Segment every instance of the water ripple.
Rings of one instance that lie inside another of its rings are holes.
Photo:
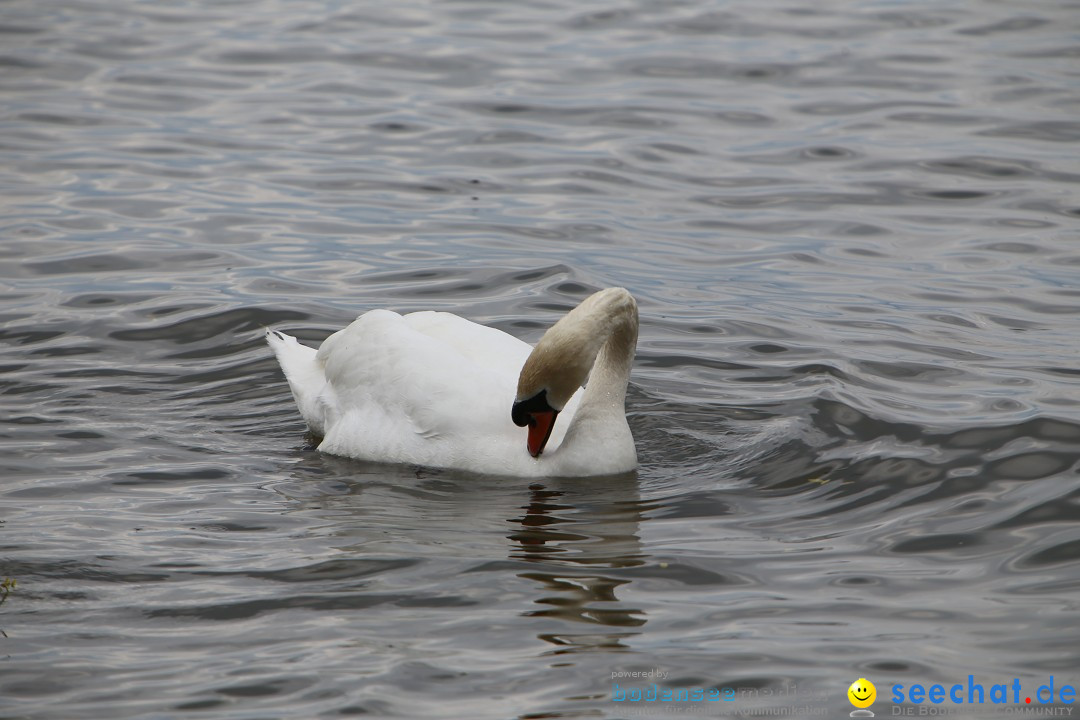
[[[212,6],[16,2],[5,8],[0,173],[6,211],[0,222],[0,448],[0,575],[19,582],[0,610],[0,693],[11,716],[80,718],[185,716],[622,717],[611,697],[612,672],[664,669],[664,687],[814,688],[814,706],[835,716],[850,711],[843,689],[861,674],[879,685],[1047,680],[1074,684],[1078,541],[1077,253],[1075,40],[1064,5],[873,4],[686,3],[597,7],[410,1],[378,9],[267,0]],[[315,453],[261,333],[280,326],[313,345],[368,308],[450,310],[530,340],[593,289],[628,286],[639,300],[643,328],[627,407],[642,465],[633,477],[530,483],[344,460]],[[760,693],[735,702],[740,712],[778,709]]]

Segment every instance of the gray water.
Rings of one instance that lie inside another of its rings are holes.
[[[0,393],[0,574],[19,583],[0,611],[0,718],[608,718],[796,712],[797,717],[847,717],[847,686],[862,676],[878,685],[877,716],[929,707],[890,700],[892,686],[966,683],[1080,686],[1080,244],[1080,7],[1075,2],[952,0],[490,2],[483,0],[158,2],[9,0],[0,5]],[[630,478],[530,481],[355,462],[316,453],[261,335],[270,326],[315,343],[369,308],[448,310],[530,340],[594,288],[627,286],[639,300],[643,328],[627,406],[642,465]],[[732,688],[732,702],[618,702],[617,690]],[[1009,717],[1026,703],[1002,705],[935,707],[980,717]]]

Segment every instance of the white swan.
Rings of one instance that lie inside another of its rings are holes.
[[[443,312],[415,312],[403,316],[387,310],[372,310],[326,339],[317,351],[278,331],[267,331],[267,339],[284,371],[299,410],[312,432],[322,437],[319,451],[373,461],[415,464],[515,476],[584,476],[627,472],[638,466],[634,442],[625,417],[625,394],[639,333],[636,300],[624,288],[610,288],[591,295],[548,330],[534,348],[503,332]]]

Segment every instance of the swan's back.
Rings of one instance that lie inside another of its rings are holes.
[[[523,456],[521,462],[532,461],[524,451],[521,433],[509,420],[519,371],[533,347],[501,331],[443,312],[416,312],[403,316],[389,310],[372,310],[325,340],[317,352],[298,343],[293,337],[274,331],[266,335],[285,373],[301,413],[312,432],[323,437],[319,449],[329,453],[379,461],[474,469],[492,473],[522,471],[508,466],[501,454]],[[565,433],[565,426],[552,441],[557,444]]]

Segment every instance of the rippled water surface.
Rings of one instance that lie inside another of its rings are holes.
[[[890,687],[961,682],[1080,685],[1080,364],[1080,14],[1074,2],[963,0],[492,2],[483,0],[158,2],[9,0],[0,5],[0,443],[0,576],[19,582],[0,610],[0,718],[596,718],[773,712],[804,703],[803,716],[847,717],[847,685],[862,676],[878,684],[877,715],[891,714]],[[315,452],[261,333],[270,325],[315,343],[368,308],[449,310],[531,340],[590,290],[625,285],[639,298],[643,328],[627,406],[642,465],[635,477],[530,481],[352,462]],[[659,688],[738,688],[734,702],[631,705],[612,691],[656,681]],[[613,673],[660,671],[654,680],[613,679]],[[977,708],[980,717],[1007,716],[1013,705]]]

